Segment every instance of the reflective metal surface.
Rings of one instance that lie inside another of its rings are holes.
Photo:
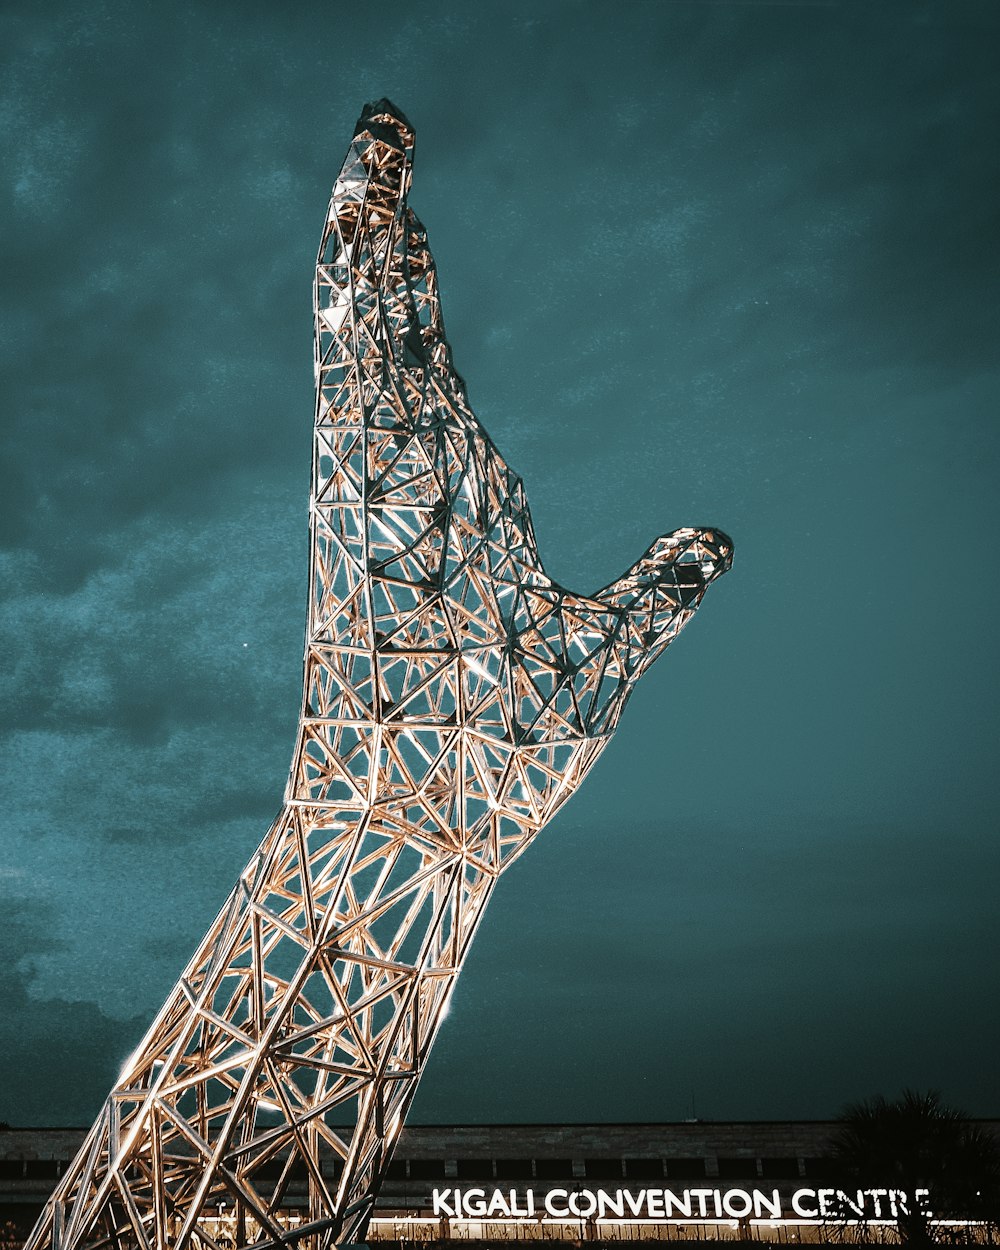
[[[716,529],[682,529],[657,540],[626,574],[593,596],[573,595],[547,577],[539,561],[524,490],[472,412],[445,337],[435,272],[423,228],[407,205],[413,142],[412,127],[387,101],[366,108],[333,191],[314,278],[316,405],[310,519],[311,548],[304,697],[299,733],[283,808],[115,1088],[32,1236],[29,1247],[141,1247],[329,1245],[362,1237],[379,1183],[454,982],[497,877],[578,787],[611,735],[634,683],[694,613],[709,582],[730,566],[731,542]],[[305,1181],[309,1206],[292,1222],[280,1209]]]

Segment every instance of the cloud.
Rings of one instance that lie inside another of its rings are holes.
[[[141,1032],[141,1019],[111,1020],[93,1002],[56,997],[36,999],[27,990],[35,960],[60,946],[53,936],[52,909],[36,900],[6,898],[3,903],[5,956],[0,972],[0,989],[6,1009],[0,1015],[0,1046],[5,1062],[5,1079],[0,1118],[12,1125],[85,1125],[93,1119],[129,1050]]]

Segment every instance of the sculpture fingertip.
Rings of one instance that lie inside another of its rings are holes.
[[[733,540],[723,531],[715,527],[684,527],[656,540],[647,557],[655,564],[674,566],[696,565],[705,583],[728,572],[732,566],[734,547]]]
[[[727,573],[732,567],[734,551],[734,544],[732,539],[724,532],[716,528],[706,528],[702,535],[702,545],[706,553],[714,553],[714,570],[710,576],[717,577]]]
[[[362,110],[355,127],[354,134],[356,139],[363,132],[402,151],[412,148],[415,136],[415,130],[403,112],[387,98],[382,98],[377,101],[366,103]]]

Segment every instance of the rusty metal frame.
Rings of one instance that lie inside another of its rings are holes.
[[[299,1245],[319,1249],[363,1236],[383,1172],[459,971],[497,877],[571,795],[605,747],[636,680],[692,616],[709,582],[730,566],[732,544],[719,530],[687,528],[658,539],[626,574],[594,596],[573,595],[547,577],[539,560],[524,491],[470,409],[445,336],[435,273],[424,230],[408,206],[413,129],[389,102],[367,106],[334,187],[317,262],[314,288],[316,404],[311,494],[308,620],[301,722],[283,808],[119,1080],[28,1242],[28,1250],[176,1250]],[[288,1219],[289,1190],[308,1190],[308,1209]]]

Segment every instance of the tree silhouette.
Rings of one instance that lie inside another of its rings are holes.
[[[944,1105],[937,1091],[922,1093],[908,1089],[893,1101],[880,1095],[848,1106],[839,1118],[840,1127],[831,1143],[831,1155],[842,1183],[864,1190],[887,1191],[885,1206],[895,1221],[901,1242],[914,1247],[969,1238],[969,1229],[958,1230],[949,1220],[975,1222],[979,1232],[987,1231],[992,1239],[1000,1221],[1000,1146],[991,1132],[959,1111]],[[845,1194],[839,1204],[848,1212]]]

